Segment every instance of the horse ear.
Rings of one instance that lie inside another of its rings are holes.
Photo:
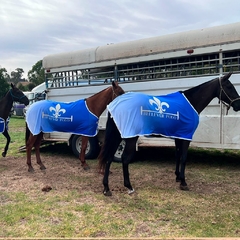
[[[11,83],[11,88],[13,89],[15,87],[13,83]]]
[[[118,85],[118,83],[114,81],[112,81],[112,85],[113,87],[117,87]]]
[[[229,72],[229,73],[223,76],[222,80],[226,80],[229,79],[232,74],[232,72]]]

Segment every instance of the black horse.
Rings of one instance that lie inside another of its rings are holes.
[[[240,111],[240,98],[235,88],[229,80],[228,80],[232,73],[230,73],[222,77],[214,79],[197,86],[181,92],[191,104],[198,114],[199,114],[205,109],[212,99],[216,97],[228,106],[228,110],[231,106],[235,111]],[[122,139],[114,120],[109,113],[106,129],[106,133],[103,146],[98,158],[99,160],[99,167],[100,171],[104,171],[103,186],[104,184],[104,195],[109,196],[112,194],[109,188],[108,182],[108,178],[110,170],[110,166],[113,160],[116,151]],[[187,156],[187,152],[191,141],[178,138],[175,138],[176,154],[176,181],[180,183],[180,188],[183,190],[189,190],[185,178],[185,168]],[[122,156],[122,164],[124,180],[124,186],[128,188],[130,194],[134,192],[134,190],[130,182],[128,166],[134,156],[137,140],[139,136],[134,136],[136,137],[124,138],[126,144]],[[128,122],[121,122],[121,124],[127,126]],[[116,110],[120,109],[116,105]]]
[[[9,145],[11,139],[8,132],[8,121],[9,115],[13,105],[13,102],[19,102],[24,104],[27,105],[29,104],[29,100],[28,100],[27,96],[24,95],[22,91],[18,89],[15,85],[11,84],[11,89],[6,93],[4,97],[0,99],[0,121],[1,131],[6,138],[7,140],[6,147],[5,145],[4,151],[2,154],[3,157],[5,157],[7,153]]]

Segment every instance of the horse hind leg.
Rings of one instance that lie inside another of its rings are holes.
[[[112,161],[113,160],[111,160],[107,162],[105,168],[104,174],[103,181],[104,188],[103,193],[105,196],[112,196],[112,192],[110,190],[108,182],[109,172],[110,174],[110,168]]]
[[[30,134],[26,142],[26,148],[27,158],[28,172],[34,172],[34,168],[32,167],[31,160],[31,156],[32,148],[35,147],[35,150],[37,162],[40,166],[41,171],[42,170],[47,168],[42,164],[42,162],[40,156],[40,148],[42,137],[42,133],[41,133],[38,135],[32,136],[34,135]]]
[[[43,133],[41,132],[39,135],[38,134],[35,142],[34,145],[36,157],[37,163],[40,167],[41,170],[45,170],[46,168],[42,162],[41,159],[40,154],[40,150],[41,142],[43,137]]]
[[[129,172],[129,164],[133,158],[135,154],[136,142],[138,138],[139,137],[137,137],[133,138],[125,139],[126,143],[124,151],[122,157],[122,167],[123,169],[124,185],[127,189],[128,187],[128,194],[131,194],[135,192],[135,191],[132,186],[130,181]]]
[[[104,175],[103,180],[102,182],[104,187],[103,194],[106,196],[112,196],[112,193],[109,187],[109,181],[110,167],[112,162],[114,158],[114,155],[121,141],[121,138],[119,133],[112,139],[113,140],[108,142],[109,144],[107,148],[106,149],[106,145],[103,145],[102,154],[103,152],[102,158],[107,159],[104,171]]]
[[[176,177],[176,181],[179,182],[180,182],[180,189],[183,190],[188,191],[189,189],[185,180],[185,171],[187,156],[187,154],[190,142],[185,140],[181,140],[177,139],[179,140],[175,140],[176,148],[176,172],[175,170]],[[180,167],[180,172],[179,170]]]
[[[176,178],[176,182],[180,182],[181,181],[180,178],[180,161],[182,153],[181,152],[181,140],[177,139],[175,139],[175,151],[176,165],[175,172]]]
[[[85,158],[85,152],[87,148],[88,138],[87,136],[82,136],[81,139],[82,137],[81,145],[81,149],[79,154],[79,158],[81,162],[81,164],[84,170],[89,170],[90,168],[88,164],[86,163]]]
[[[9,146],[11,139],[7,130],[5,129],[3,133],[3,134],[7,140],[4,150],[2,153],[2,156],[5,157],[6,157],[6,156]]]
[[[31,160],[31,152],[34,144],[36,140],[37,136],[33,136],[31,133],[26,141],[26,152],[27,158],[28,172],[34,172],[34,168],[32,167]]]

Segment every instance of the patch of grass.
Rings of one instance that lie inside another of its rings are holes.
[[[9,123],[9,134],[11,138],[11,142],[10,142],[8,151],[7,156],[9,155],[18,157],[21,156],[22,156],[26,153],[21,153],[18,151],[20,146],[26,145],[25,144],[25,121],[23,117],[20,117],[12,116]],[[7,142],[5,137],[1,134],[0,135],[0,149],[2,152]]]
[[[240,210],[239,206],[240,192],[240,181],[239,177],[240,163],[240,151],[222,151],[193,148],[189,150],[186,172],[187,181],[190,187],[190,191],[186,192],[179,190],[179,185],[175,181],[175,175],[174,148],[142,149],[136,154],[135,162],[130,165],[130,175],[131,181],[136,191],[133,195],[128,195],[123,185],[122,168],[121,164],[113,163],[111,167],[110,186],[113,193],[113,197],[105,197],[102,193],[103,187],[101,183],[102,178],[93,171],[96,166],[96,161],[88,161],[91,168],[90,172],[85,172],[79,167],[78,162],[66,144],[58,144],[50,146],[46,146],[41,149],[42,158],[47,157],[46,164],[49,169],[42,173],[38,168],[33,175],[23,171],[13,176],[8,174],[10,170],[7,165],[0,165],[1,178],[0,193],[0,238],[71,238],[90,237],[95,238],[158,237],[166,238],[177,237],[240,237]],[[25,123],[23,118],[12,118],[9,125],[12,142],[9,149],[8,156],[25,157],[25,152],[19,154],[18,147],[24,144],[25,130]],[[58,186],[48,193],[43,193],[40,188],[47,183],[46,179],[48,175],[56,165],[59,166],[55,179],[50,179],[52,184]],[[10,191],[11,182],[23,180],[23,184],[27,178],[29,186],[24,190]],[[4,148],[5,142],[1,135],[0,147]],[[63,172],[64,168],[70,168],[70,175]],[[59,180],[60,175],[64,175],[64,181]],[[60,163],[58,157],[63,157]]]

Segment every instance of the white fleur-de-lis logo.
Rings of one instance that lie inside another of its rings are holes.
[[[55,113],[52,115],[56,118],[57,118],[61,116],[60,112],[61,113],[65,114],[64,113],[67,111],[65,109],[61,109],[61,107],[59,103],[58,105],[57,103],[56,108],[52,107],[49,108],[50,112],[54,111]]]
[[[150,99],[149,102],[151,105],[155,104],[156,106],[156,108],[155,109],[161,113],[165,112],[167,107],[168,108],[169,108],[169,104],[165,102],[161,102],[158,98],[154,97],[152,98],[154,99]],[[164,108],[163,109],[164,105],[166,108]]]

